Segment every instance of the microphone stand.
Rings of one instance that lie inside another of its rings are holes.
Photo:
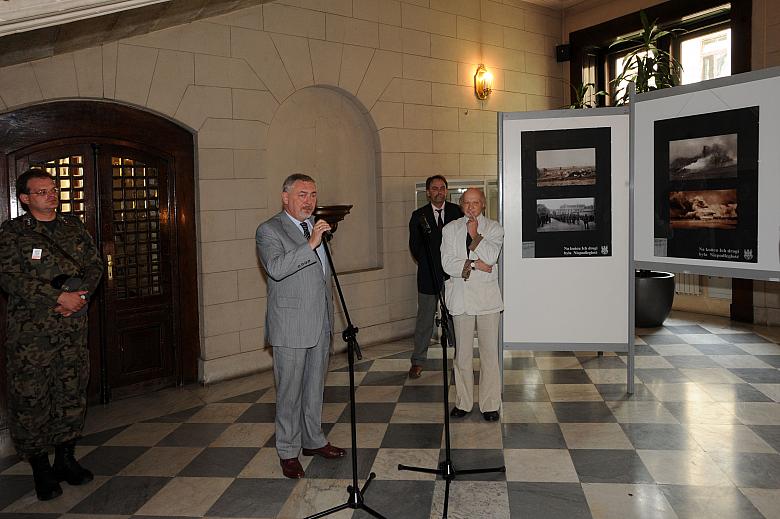
[[[433,279],[437,297],[440,306],[441,318],[436,320],[436,324],[441,326],[442,370],[442,386],[445,434],[445,460],[440,462],[438,468],[430,468],[416,467],[399,464],[397,469],[440,475],[445,481],[445,492],[442,518],[447,519],[450,484],[459,474],[474,474],[498,472],[506,472],[505,466],[490,468],[460,469],[456,470],[452,462],[450,428],[450,421],[448,397],[449,392],[447,346],[451,343],[457,350],[457,346],[452,327],[452,318],[446,305],[439,279],[435,271],[430,237],[432,230],[430,225],[425,216],[421,214],[420,223],[425,235],[426,250],[431,278]],[[469,343],[461,347],[473,347]]]
[[[370,473],[362,489],[358,486],[356,412],[355,380],[354,359],[355,355],[361,361],[362,353],[356,337],[359,330],[352,323],[340,284],[333,263],[329,247],[327,243],[332,237],[332,233],[323,233],[322,245],[325,251],[330,269],[335,282],[340,301],[347,323],[347,327],[342,333],[342,338],[347,344],[347,349],[349,368],[350,417],[351,445],[352,484],[347,486],[348,498],[345,503],[307,517],[306,519],[314,519],[324,517],[346,509],[362,509],[371,516],[382,519],[386,519],[366,504],[363,497],[371,482],[376,476],[375,472]]]

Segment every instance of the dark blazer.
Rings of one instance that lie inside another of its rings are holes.
[[[428,222],[432,231],[430,237],[431,253],[433,257],[433,266],[438,278],[439,286],[443,286],[444,276],[442,268],[440,252],[442,234],[436,223],[432,204],[429,203],[413,212],[409,222],[409,248],[418,265],[417,272],[417,282],[418,292],[426,294],[436,294],[436,288],[431,273],[426,245],[426,235],[422,228],[420,219],[424,217]],[[458,205],[445,201],[444,212],[444,225],[461,217],[463,213]]]

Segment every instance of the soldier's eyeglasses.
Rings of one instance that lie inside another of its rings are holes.
[[[49,194],[58,194],[60,190],[59,189],[58,187],[54,187],[48,190],[46,189],[37,190],[39,191],[30,192],[30,195],[45,196]]]

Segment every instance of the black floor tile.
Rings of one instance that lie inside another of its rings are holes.
[[[651,345],[659,345],[682,344],[686,344],[683,338],[677,336],[673,334],[656,334],[654,335],[640,335],[640,337],[646,344]]]
[[[346,449],[347,453],[344,457],[336,459],[327,459],[317,456],[315,456],[305,470],[306,478],[327,479],[351,479],[352,473],[351,449]],[[357,457],[358,479],[362,481],[368,477],[379,449],[362,448],[358,448]]]
[[[549,401],[549,396],[544,384],[518,384],[516,385],[505,385],[503,391],[503,402],[545,402]]]
[[[181,411],[167,415],[162,416],[147,420],[144,421],[147,423],[180,423],[185,421],[202,409],[202,408],[206,406],[199,406]]]
[[[718,337],[725,340],[730,343],[735,344],[745,344],[766,343],[771,342],[766,339],[756,334],[752,333],[739,333],[735,334],[718,334]]]
[[[757,355],[754,357],[776,368],[780,368],[780,355]]]
[[[708,454],[721,469],[739,487],[774,489],[780,489],[780,454],[724,452],[715,452]]]
[[[766,442],[780,453],[780,425],[751,425],[750,428]]]
[[[424,386],[404,386],[399,397],[398,402],[412,403],[415,402],[438,402],[442,401],[442,394],[443,388],[437,385],[431,386]]]
[[[666,360],[676,368],[719,368],[723,367],[705,355],[674,355],[672,356],[665,356],[664,359]]]
[[[178,475],[185,477],[237,477],[238,475],[252,458],[259,452],[260,448],[236,447],[221,447],[219,448],[206,448],[195,457]]]
[[[381,446],[383,448],[426,449],[437,449],[441,447],[443,424],[402,424],[390,423],[387,428]]]
[[[503,360],[503,366],[505,370],[535,369],[537,367],[534,357],[505,357]]]
[[[274,423],[276,411],[275,410],[276,405],[271,403],[255,403],[249,407],[240,415],[236,421],[238,423]],[[325,391],[329,390],[326,386]]]
[[[668,330],[674,334],[707,334],[712,333],[704,328],[698,325],[683,325],[679,326],[663,326]]]
[[[133,476],[118,476],[113,478],[100,487],[70,510],[70,513],[85,514],[99,514],[132,515],[163,487],[168,483],[169,478],[159,477]]]
[[[0,511],[35,488],[32,476],[22,475],[8,475],[6,476],[0,475]]]
[[[240,517],[244,518],[257,517],[276,517],[299,481],[288,479],[265,479],[241,478],[234,481],[207,512],[206,516],[225,517]]]
[[[638,383],[634,383],[634,393],[627,394],[627,384],[596,384],[597,389],[605,401],[623,401],[627,400],[650,401],[655,400],[655,397],[644,384]]]
[[[264,394],[268,391],[268,387],[260,390],[247,393],[223,400],[220,402],[227,403],[254,403]]]
[[[749,355],[749,353],[742,349],[731,344],[695,344],[691,346],[698,350],[705,355]]]
[[[405,371],[401,372],[381,371],[372,371],[367,373],[359,385],[362,386],[403,386],[408,377],[408,373]]]
[[[617,421],[615,417],[607,405],[602,402],[553,402],[552,406],[560,423],[613,423]]]
[[[503,449],[566,449],[566,443],[558,424],[552,423],[506,423],[502,425]]]
[[[534,351],[533,353],[534,357],[571,357],[576,356],[574,351]]]
[[[773,368],[731,368],[729,371],[743,380],[748,383],[775,384],[780,384],[780,370]]]
[[[206,447],[212,443],[230,424],[208,423],[185,423],[182,424],[159,442],[156,446],[191,447]]]
[[[125,429],[130,426],[122,426],[87,435],[80,438],[78,443],[81,445],[101,445],[103,444]]]
[[[342,403],[350,401],[349,386],[327,386],[324,388],[323,399],[323,403]]]
[[[481,473],[466,473],[471,470],[499,469],[504,466],[504,462],[503,451],[499,449],[451,449],[451,459],[456,475],[456,480],[467,481],[505,481],[505,471],[493,471]],[[446,451],[442,448],[439,458],[440,463],[444,461],[446,457]],[[436,479],[442,479],[440,476]]]
[[[683,486],[673,485],[658,485],[679,519],[725,518],[736,519],[760,519],[764,517],[737,488],[730,487]]]
[[[364,496],[365,503],[376,512],[386,517],[397,517],[407,519],[429,519],[435,485],[435,481],[400,481],[374,480]],[[356,510],[353,514],[352,519],[367,519],[373,516],[361,510]],[[404,496],[400,500],[399,496]]]
[[[598,449],[594,450],[584,449],[569,450],[569,452],[581,482],[586,483],[654,483],[653,479],[636,452],[632,450],[616,450]]]
[[[145,447],[118,446],[101,446],[93,450],[78,461],[83,465],[90,470],[96,475],[107,476],[111,476],[115,475],[149,449]]]
[[[394,411],[396,403],[356,403],[356,421],[360,423],[389,423]],[[350,406],[348,404],[337,421],[340,423],[350,422]]]
[[[653,349],[651,346],[643,344],[636,344],[634,350],[636,356],[659,356],[659,353]]]
[[[676,383],[691,382],[691,380],[678,370],[666,368],[667,369],[636,369],[635,374],[644,384],[660,383]]]
[[[622,423],[621,426],[636,450],[697,450],[698,446],[695,441],[687,432],[686,428],[682,425],[676,424],[636,423]]]
[[[541,483],[507,482],[511,517],[525,517],[537,519],[592,519],[589,507],[581,487],[580,483]]]
[[[618,356],[588,356],[586,357],[578,357],[579,361],[583,368],[590,369],[625,369],[626,365],[622,358]]]
[[[581,369],[561,369],[559,370],[538,370],[541,374],[542,380],[545,384],[591,384],[592,382],[585,371]]]

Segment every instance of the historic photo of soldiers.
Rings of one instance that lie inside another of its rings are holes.
[[[596,148],[583,148],[578,149],[542,150],[536,152],[537,187],[593,185],[596,183]]]
[[[537,200],[537,233],[576,231],[591,231],[596,230],[596,222],[594,214],[594,197],[584,198],[544,199]]]
[[[737,200],[737,189],[721,189],[719,190],[680,191],[671,191],[669,195],[671,227],[677,229],[736,229],[738,223]]]
[[[670,140],[669,145],[669,179],[673,181],[704,180],[732,178],[737,178],[738,167],[737,160],[737,149],[738,135],[734,133],[727,134],[679,140]]]

